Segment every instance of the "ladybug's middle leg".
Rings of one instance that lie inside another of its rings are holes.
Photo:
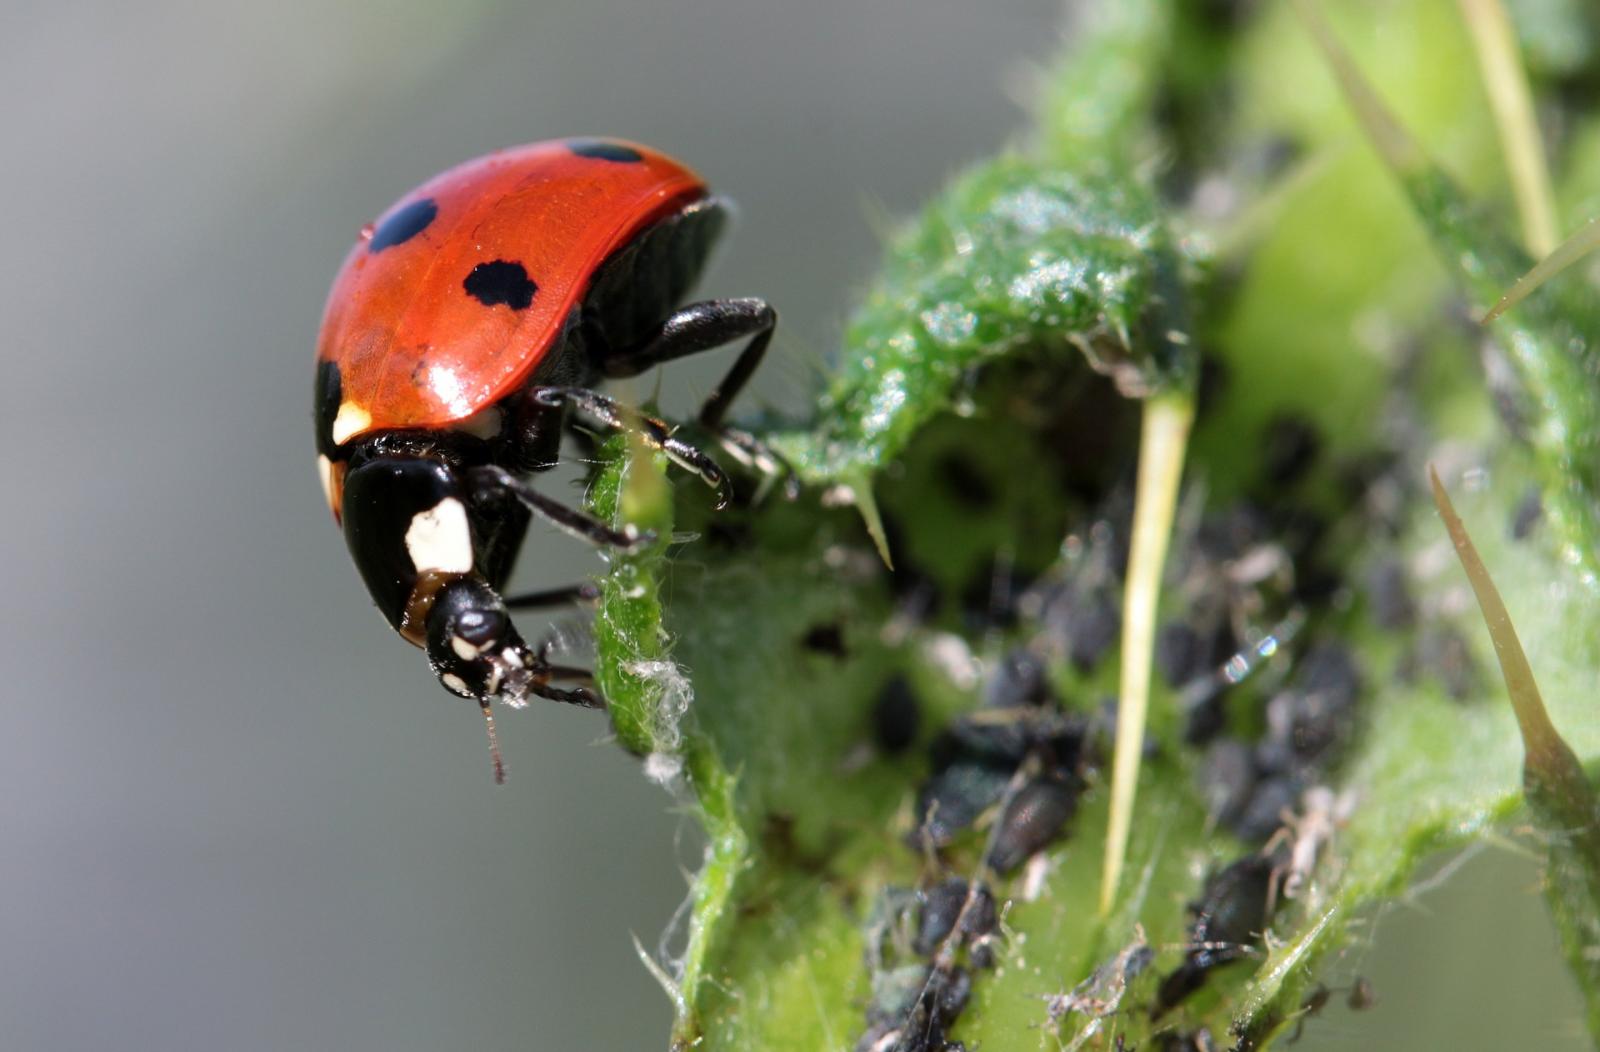
[[[632,377],[666,362],[724,346],[740,339],[749,338],[734,363],[702,405],[696,419],[700,425],[714,432],[728,452],[769,478],[782,477],[791,499],[798,491],[793,470],[779,455],[749,433],[723,424],[729,407],[760,365],[778,322],[775,310],[766,301],[749,297],[698,302],[685,306],[669,316],[649,341],[637,348],[612,352],[601,359],[601,370],[608,378]]]
[[[624,407],[602,394],[584,387],[533,387],[530,397],[541,406],[550,408],[569,406],[593,421],[613,430],[637,434],[662,451],[677,465],[695,474],[718,493],[717,508],[725,506],[728,500],[727,479],[720,466],[700,449],[674,436],[670,427],[663,421]]]
[[[653,542],[655,537],[647,532],[641,533],[630,528],[617,530],[582,511],[568,506],[542,493],[529,483],[497,465],[486,465],[470,469],[467,477],[475,499],[491,499],[501,494],[509,494],[545,520],[573,535],[599,546],[615,548],[625,552],[634,551]]]
[[[596,600],[600,594],[598,586],[591,582],[584,582],[579,584],[503,597],[504,605],[509,609],[538,609],[554,607],[563,607]]]

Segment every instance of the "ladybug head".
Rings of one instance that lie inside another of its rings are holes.
[[[442,685],[452,693],[478,702],[485,718],[495,782],[504,783],[505,773],[490,705],[496,698],[519,708],[527,703],[531,687],[547,679],[543,658],[530,651],[513,625],[498,594],[479,578],[464,576],[446,584],[439,590],[426,621],[426,649],[432,666]]]
[[[426,620],[426,649],[432,666],[442,685],[453,694],[475,700],[485,706],[497,699],[519,707],[526,702],[530,687],[538,678],[544,662],[528,648],[507,615],[504,603],[493,589],[476,576],[463,576],[443,585],[436,597]]]

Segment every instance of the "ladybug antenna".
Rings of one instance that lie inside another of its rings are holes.
[[[486,728],[495,785],[504,785],[506,780],[505,769],[499,744],[496,727],[489,702],[485,700],[481,706]]]

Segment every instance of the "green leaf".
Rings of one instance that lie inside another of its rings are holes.
[[[974,372],[987,362],[1024,350],[1050,356],[1075,373],[1080,355],[1131,398],[1192,384],[1193,365],[1179,261],[1152,193],[1124,172],[1059,170],[1021,155],[1005,155],[964,175],[896,238],[877,281],[844,337],[847,351],[821,402],[815,428],[778,438],[778,446],[809,481],[851,482],[896,460],[922,425],[969,399]]]

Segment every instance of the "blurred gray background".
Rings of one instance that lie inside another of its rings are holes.
[[[645,1049],[662,1047],[669,1006],[633,955],[631,933],[652,945],[685,891],[679,867],[696,861],[665,796],[603,739],[602,718],[552,705],[501,718],[512,782],[493,788],[475,710],[449,697],[371,609],[317,490],[309,419],[313,338],[328,280],[360,225],[415,183],[461,159],[516,142],[585,132],[641,139],[686,159],[739,201],[743,215],[705,290],[770,296],[785,318],[757,399],[793,404],[802,397],[874,258],[881,217],[904,213],[961,163],[998,147],[1021,119],[1006,90],[1024,64],[1056,47],[1056,0],[810,0],[806,4],[728,0],[564,0],[527,4],[283,0],[270,4],[6,0],[0,8],[0,336],[5,342],[0,418],[9,477],[0,529],[10,588],[0,615],[0,1049]],[[1442,892],[1465,902],[1395,942],[1423,956],[1369,964],[1403,977],[1382,992],[1388,1038],[1420,1015],[1432,1035],[1470,982],[1501,991],[1528,972],[1504,951],[1543,961],[1524,985],[1561,994],[1529,869],[1500,859]],[[1491,894],[1514,898],[1521,922],[1489,954],[1437,950]],[[528,552],[529,582],[567,582],[596,565],[582,546],[541,535]],[[687,407],[716,364],[674,370],[666,404]],[[1555,1039],[1549,1013],[1513,1017],[1514,1032]],[[1342,1014],[1325,1038],[1349,1038],[1358,1023]]]

